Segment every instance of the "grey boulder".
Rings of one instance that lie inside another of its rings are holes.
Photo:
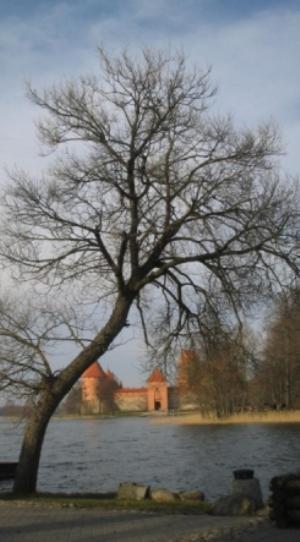
[[[159,488],[161,489],[157,489],[151,490],[150,495],[151,499],[156,502],[161,503],[171,503],[176,502],[180,500],[179,494],[164,488]]]
[[[193,490],[189,491],[181,491],[179,494],[180,500],[183,501],[203,501],[205,500],[205,496],[204,493],[198,490]]]
[[[149,497],[150,490],[150,486],[142,485],[132,482],[125,482],[119,484],[117,498],[123,500],[141,500],[145,499]]]

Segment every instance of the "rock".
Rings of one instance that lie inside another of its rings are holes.
[[[150,486],[141,485],[131,482],[126,482],[124,483],[120,483],[117,495],[117,499],[130,500],[142,500],[148,498],[150,493]]]
[[[285,485],[285,488],[293,490],[300,490],[300,478],[288,481],[287,482]]]
[[[300,521],[300,510],[294,510],[290,509],[286,511],[289,519],[296,523],[299,523]]]
[[[300,496],[298,495],[290,497],[289,496],[286,500],[286,507],[289,509],[293,509],[300,510]]]
[[[263,507],[263,500],[262,493],[260,485],[259,480],[255,478],[251,479],[239,479],[233,480],[232,485],[231,491],[232,495],[239,495],[251,498],[255,502],[256,510]]]
[[[161,489],[157,489],[151,490],[150,494],[150,498],[154,501],[160,503],[169,503],[176,502],[180,500],[179,494],[164,488],[159,488]]]
[[[254,500],[248,497],[242,495],[236,494],[222,497],[216,501],[213,507],[212,512],[213,515],[228,516],[242,516],[252,514],[256,511],[256,504]]]
[[[204,493],[198,490],[193,490],[189,491],[183,491],[179,493],[179,497],[181,501],[203,501],[205,500],[205,496]]]

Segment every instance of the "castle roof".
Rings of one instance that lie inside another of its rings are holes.
[[[147,380],[148,383],[165,382],[166,382],[166,378],[165,377],[159,368],[155,368]]]
[[[85,378],[90,378],[101,379],[106,378],[106,374],[102,368],[99,362],[95,362],[83,372],[82,376],[83,380]]]

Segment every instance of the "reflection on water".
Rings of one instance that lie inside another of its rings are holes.
[[[45,491],[61,491],[72,492],[77,491],[94,492],[115,490],[120,482],[127,480],[177,489],[187,489],[198,488],[203,490],[210,499],[228,493],[233,470],[239,468],[253,468],[263,487],[266,498],[269,479],[276,474],[300,469],[300,424],[182,426],[172,425],[154,425],[150,418],[125,418],[121,419],[57,420],[52,421],[48,429],[42,455],[39,478],[39,489]],[[0,461],[12,461],[17,459],[21,441],[22,427],[0,418]]]

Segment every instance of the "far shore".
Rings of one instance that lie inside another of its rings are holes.
[[[220,424],[224,425],[229,424],[257,424],[300,423],[300,410],[296,410],[290,411],[286,410],[282,411],[278,411],[270,410],[271,411],[257,412],[248,412],[235,414],[227,417],[219,418],[214,415],[203,415],[199,412],[183,412],[173,415],[154,417],[153,420],[155,424],[166,424],[189,425],[201,425]]]
[[[146,418],[155,424],[190,425],[205,425],[254,424],[300,424],[300,410],[284,410],[280,411],[272,410],[268,410],[270,411],[237,413],[230,416],[219,418],[213,414],[204,415],[197,411],[170,411],[167,415],[161,411],[157,412],[126,412],[101,415],[97,414],[86,415],[82,416],[77,414],[55,414],[52,419],[60,421],[75,420],[81,421],[88,420],[106,420],[122,418],[142,417]],[[0,420],[6,421],[19,422],[25,419],[20,416],[5,416],[1,415]]]

